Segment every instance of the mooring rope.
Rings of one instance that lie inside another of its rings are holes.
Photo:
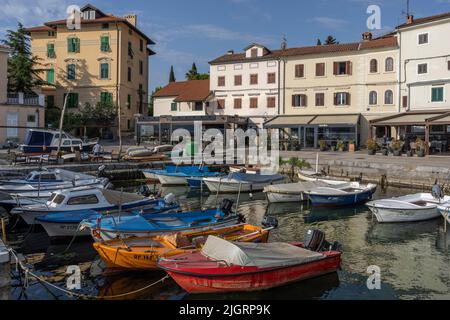
[[[142,288],[125,293],[115,295],[105,296],[96,296],[78,293],[61,287],[54,284],[42,278],[36,274],[23,264],[19,259],[15,251],[11,247],[7,250],[14,256],[16,263],[16,271],[20,267],[24,273],[24,286],[25,288],[29,286],[29,276],[31,276],[40,282],[60,291],[66,293],[67,295],[85,299],[95,299],[99,300],[104,299],[110,299],[119,298],[138,293],[146,290],[164,281],[170,277],[167,274],[162,278]]]

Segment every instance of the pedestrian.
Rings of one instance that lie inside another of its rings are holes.
[[[93,150],[94,156],[97,157],[100,155],[101,150],[101,146],[98,142],[94,145]]]

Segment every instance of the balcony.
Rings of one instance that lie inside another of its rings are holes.
[[[45,96],[41,94],[34,94],[19,92],[8,92],[7,95],[7,104],[14,105],[38,106],[44,106],[45,104]]]

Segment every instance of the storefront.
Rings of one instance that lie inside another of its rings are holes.
[[[268,121],[264,125],[265,128],[275,128],[280,129],[280,141],[281,149],[293,151],[303,149],[318,149],[320,144],[325,144],[329,148],[335,147],[341,140],[345,145],[353,141],[358,147],[360,144],[360,114],[350,114],[348,115],[312,115],[290,116],[278,116]]]

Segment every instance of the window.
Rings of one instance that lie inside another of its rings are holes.
[[[272,84],[276,83],[276,74],[274,73],[268,73],[267,76],[267,82],[268,84]]]
[[[177,103],[176,102],[172,102],[171,105],[171,111],[175,112],[176,110],[177,112]]]
[[[78,103],[79,105],[78,98],[78,93],[69,93],[67,97],[67,107],[70,108],[78,108]],[[64,102],[66,98],[66,96],[67,94],[64,94]]]
[[[27,122],[30,123],[35,123],[36,121],[36,115],[27,115]]]
[[[241,109],[242,107],[242,99],[240,98],[235,98],[234,101],[234,109]]]
[[[54,101],[54,97],[55,99],[54,95],[49,95],[45,97],[46,102],[46,106],[47,108],[51,108],[55,106]]]
[[[250,77],[250,85],[257,85],[258,83],[258,74],[251,74]]]
[[[325,76],[325,63],[317,63],[316,66],[316,76],[318,77]]]
[[[390,72],[394,71],[394,59],[390,57],[388,57],[387,59],[386,57],[385,64],[385,70],[386,72]]]
[[[375,91],[371,91],[369,94],[369,105],[376,105],[377,103],[377,92]]]
[[[65,197],[63,195],[59,194],[58,195],[54,194],[52,201],[52,202],[56,204],[60,204],[64,201]]]
[[[295,65],[295,77],[298,78],[303,78],[304,76],[304,65],[302,64],[297,64],[299,65]]]
[[[132,44],[129,40],[128,45],[128,55],[132,60],[134,55],[132,47]]]
[[[238,86],[242,85],[242,75],[235,75],[234,80],[234,85],[236,86]]]
[[[51,69],[47,70],[47,83],[52,84],[54,84],[55,80],[54,75],[54,69]]]
[[[306,107],[307,105],[307,96],[304,94],[300,94],[296,95],[292,95],[292,106],[295,107]]]
[[[403,96],[402,99],[402,106],[403,108],[407,108],[408,106],[408,96]]]
[[[48,34],[49,37],[54,37],[56,35],[55,31],[49,31]]]
[[[139,74],[142,75],[143,75],[143,62],[141,59],[139,62]]]
[[[102,25],[102,29],[109,29],[109,24],[107,23],[103,23]]]
[[[377,73],[378,71],[378,61],[376,59],[372,59],[370,62],[370,73]]]
[[[130,109],[131,109],[131,99],[132,99],[130,94],[128,94],[127,97],[127,108]]]
[[[257,69],[259,66],[259,64],[257,63],[251,63],[249,66],[250,69]]]
[[[109,36],[102,36],[101,39],[101,50],[102,52],[106,52],[110,51],[109,40]]]
[[[443,97],[444,89],[443,87],[433,87],[432,90],[432,94],[431,101],[434,102],[442,102],[444,101]]]
[[[418,74],[424,74],[428,73],[427,69],[428,65],[427,63],[422,63],[424,64],[418,64]]]
[[[55,44],[53,43],[48,43],[47,46],[47,57],[50,58],[54,58],[56,57],[55,52]]]
[[[258,99],[257,97],[254,97],[250,98],[250,108],[258,108]]]
[[[241,64],[235,64],[234,66],[234,70],[242,70],[243,69],[243,65]]]
[[[71,53],[76,53],[80,52],[80,42],[79,38],[73,37],[69,38],[68,39],[68,52]]]
[[[251,48],[251,58],[256,58],[258,55],[258,50],[257,48],[253,48],[252,50]]]
[[[428,33],[423,33],[425,34],[419,34],[418,37],[418,43],[419,45],[426,44],[427,44],[429,40]]]
[[[352,74],[351,69],[351,62],[349,61],[346,61],[342,62],[334,62],[334,75],[350,75]]]
[[[276,98],[274,97],[267,97],[267,108],[275,108],[276,106]]]
[[[76,75],[75,70],[75,64],[68,64],[67,67],[67,80],[75,80]]]
[[[217,109],[224,109],[225,107],[225,99],[218,99],[217,102]]]
[[[100,96],[100,100],[102,104],[112,105],[112,93],[108,92],[101,92]]]
[[[130,83],[132,80],[132,74],[131,67],[128,67],[127,78],[127,79]]]
[[[128,130],[131,129],[131,121],[129,118],[127,121],[127,128]]]
[[[142,39],[140,39],[140,51],[142,52],[144,48],[144,43]]]
[[[197,101],[196,103],[195,101],[194,107],[194,111],[203,111],[203,103],[201,101]]]
[[[89,195],[85,196],[79,196],[70,198],[67,202],[67,205],[73,205],[92,204],[96,204],[99,202],[97,197],[95,196],[97,195]]]
[[[225,86],[225,76],[219,76],[218,79],[218,86],[221,87]]]
[[[350,105],[350,93],[344,92],[337,92],[339,93],[335,93],[334,100],[334,105],[340,106],[343,105]]]
[[[388,90],[386,91],[385,92],[385,99],[384,103],[385,105],[389,105],[393,104],[393,92],[392,90]]]
[[[107,79],[109,79],[109,64],[107,63],[101,63],[100,66],[100,78],[104,80]]]
[[[323,93],[316,93],[315,96],[315,105],[318,106],[324,106],[325,104],[325,94]]]

